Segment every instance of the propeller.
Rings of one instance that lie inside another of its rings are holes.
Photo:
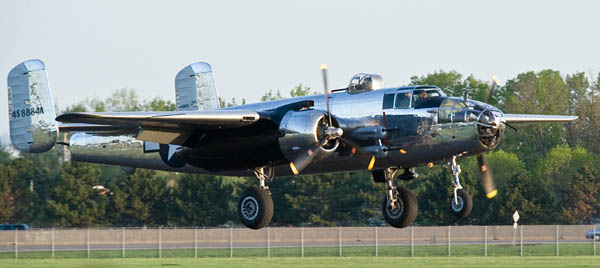
[[[320,67],[322,75],[326,110],[328,119],[324,127],[318,129],[322,129],[323,140],[319,143],[313,145],[298,155],[294,160],[290,162],[290,168],[295,175],[300,174],[304,168],[305,168],[319,155],[325,153],[323,147],[333,140],[340,139],[343,134],[343,129],[334,126],[331,113],[329,101],[329,97],[327,73],[327,65],[323,63]]]
[[[489,90],[488,94],[485,99],[485,103],[489,103],[493,94],[497,88],[499,84],[499,82],[498,78],[494,75],[492,77],[492,83],[490,91]]]
[[[482,153],[477,155],[477,160],[479,168],[479,172],[481,173],[481,180],[483,188],[486,194],[486,197],[490,199],[495,197],[498,193],[496,185],[492,174],[484,154]],[[489,103],[494,92],[497,88],[499,84],[498,78],[494,75],[492,78],[492,84],[489,92],[485,99],[485,103]],[[491,125],[492,118],[487,118],[487,117],[493,117],[493,114],[489,113],[486,117]]]
[[[298,175],[305,168],[310,164],[321,151],[321,147],[318,143],[317,145],[313,146],[304,152],[300,153],[294,160],[290,162],[290,168],[294,175]]]
[[[324,92],[325,103],[328,117],[329,119],[329,127],[333,127],[331,115],[330,111],[329,98],[328,83],[327,74],[327,70],[328,68],[326,64],[321,64],[320,69],[321,69],[322,77]]]
[[[480,174],[481,172],[482,185],[485,192],[487,198],[494,198],[497,194],[497,189],[491,171],[488,167],[487,161],[484,155],[485,154],[478,154],[477,156],[477,160],[479,168]]]

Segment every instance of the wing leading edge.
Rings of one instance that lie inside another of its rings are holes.
[[[111,113],[68,113],[57,116],[56,121],[66,123],[59,127],[61,131],[72,131],[105,132],[124,130],[129,130],[137,132],[137,139],[147,141],[169,144],[176,144],[180,145],[184,143],[192,132],[196,130],[204,131],[231,129],[238,128],[250,125],[256,122],[260,119],[260,115],[256,112],[251,110],[208,110],[210,111],[168,112],[133,112]]]
[[[552,115],[528,114],[504,114],[504,118],[508,124],[529,123],[550,123],[557,122],[555,123],[566,122],[570,122],[575,120],[579,117],[575,116]]]

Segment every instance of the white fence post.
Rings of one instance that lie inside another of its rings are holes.
[[[126,257],[125,248],[125,241],[126,243],[125,234],[125,227],[122,227],[122,249],[121,247],[122,253],[122,258],[125,258]]]
[[[559,225],[556,225],[556,256],[559,256]]]
[[[197,253],[198,249],[197,236],[198,229],[199,228],[195,227],[194,232],[194,258],[197,258],[198,257]]]
[[[592,225],[593,233],[592,242],[593,240],[593,253],[595,257],[596,255],[596,233],[597,235],[596,230],[596,226],[594,225]]]
[[[270,257],[270,227],[267,227],[267,257]]]
[[[487,241],[488,227],[487,224],[484,228],[484,256],[488,257],[488,251],[487,253],[488,248]]]
[[[411,226],[411,256],[414,257],[414,226]]]
[[[304,257],[304,227],[301,227],[301,257]]]
[[[230,258],[234,257],[233,256],[233,224],[230,229]]]
[[[86,241],[87,249],[87,257],[89,260],[90,256],[90,230],[88,226],[87,231],[87,243]]]
[[[51,233],[51,254],[52,258],[55,258],[55,239],[54,228],[52,228]]]
[[[158,231],[158,258],[160,259],[162,256],[162,241],[161,226],[159,226]]]
[[[448,255],[450,258],[451,254],[451,240],[450,242],[451,238],[451,226],[448,226],[448,231],[447,236],[448,242],[447,240],[448,244]]]
[[[18,230],[15,229],[14,234],[14,258],[17,259],[18,259],[18,233],[17,235]]]
[[[340,225],[339,230],[338,240],[339,242],[339,256],[342,257],[342,228]]]
[[[523,257],[523,227],[521,224],[520,233],[520,256]]]
[[[375,255],[377,258],[378,254],[378,230],[376,225],[375,227]]]

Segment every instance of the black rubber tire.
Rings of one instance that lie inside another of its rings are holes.
[[[383,201],[382,211],[385,221],[392,226],[398,228],[403,228],[408,226],[413,223],[416,218],[418,211],[418,202],[416,198],[411,191],[405,188],[401,187],[397,187],[398,197],[401,202],[402,210],[395,215],[391,215],[388,209],[388,205],[387,194]]]
[[[385,183],[386,181],[385,174],[385,170],[373,170],[372,173],[372,177],[374,182],[379,183]]]
[[[267,190],[256,187],[251,187],[242,194],[238,203],[238,215],[242,223],[249,228],[254,229],[260,229],[268,225],[272,218],[274,210],[273,202],[271,196]],[[251,210],[253,209],[257,209],[257,211]]]
[[[457,200],[458,198],[459,202],[460,205],[462,201],[462,206],[455,206],[454,196],[451,197],[450,209],[453,214],[459,219],[461,219],[467,217],[471,212],[473,205],[472,197],[466,191],[462,189],[458,189],[457,192]]]

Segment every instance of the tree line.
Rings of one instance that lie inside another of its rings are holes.
[[[519,211],[523,224],[587,224],[600,217],[600,137],[600,76],[581,73],[563,75],[554,69],[522,73],[509,80],[493,94],[490,103],[509,113],[567,114],[580,116],[577,121],[567,124],[542,124],[518,126],[518,132],[507,128],[504,140],[498,148],[486,154],[500,193],[493,199],[486,199],[481,186],[476,160],[471,157],[458,161],[462,165],[461,182],[474,199],[473,213],[458,224],[510,224],[515,210]],[[63,147],[57,146],[47,153],[13,156],[6,150],[0,150],[0,222],[27,223],[35,227],[137,226],[214,226],[240,224],[235,210],[238,196],[246,188],[256,183],[254,178],[225,177],[210,175],[185,174],[139,169],[132,173],[115,166],[73,162],[62,163]],[[270,183],[275,209],[272,226],[322,226],[383,225],[381,205],[384,194],[384,185],[373,182],[369,172],[277,177]],[[436,225],[457,224],[449,209],[452,175],[446,166],[418,168],[419,177],[403,184],[414,192],[419,202],[419,212],[414,225]],[[68,106],[65,111],[163,111],[176,109],[174,103],[157,97],[150,100],[141,100],[134,89],[120,89],[104,100],[90,99]],[[488,93],[490,82],[453,71],[440,70],[429,74],[411,77],[410,83],[436,85],[452,96],[461,96],[467,88],[472,99],[483,100]],[[300,85],[290,91],[290,96],[313,94],[310,88]],[[283,98],[282,92],[270,90],[261,97],[262,101]],[[222,107],[237,105],[236,99],[220,101]]]

